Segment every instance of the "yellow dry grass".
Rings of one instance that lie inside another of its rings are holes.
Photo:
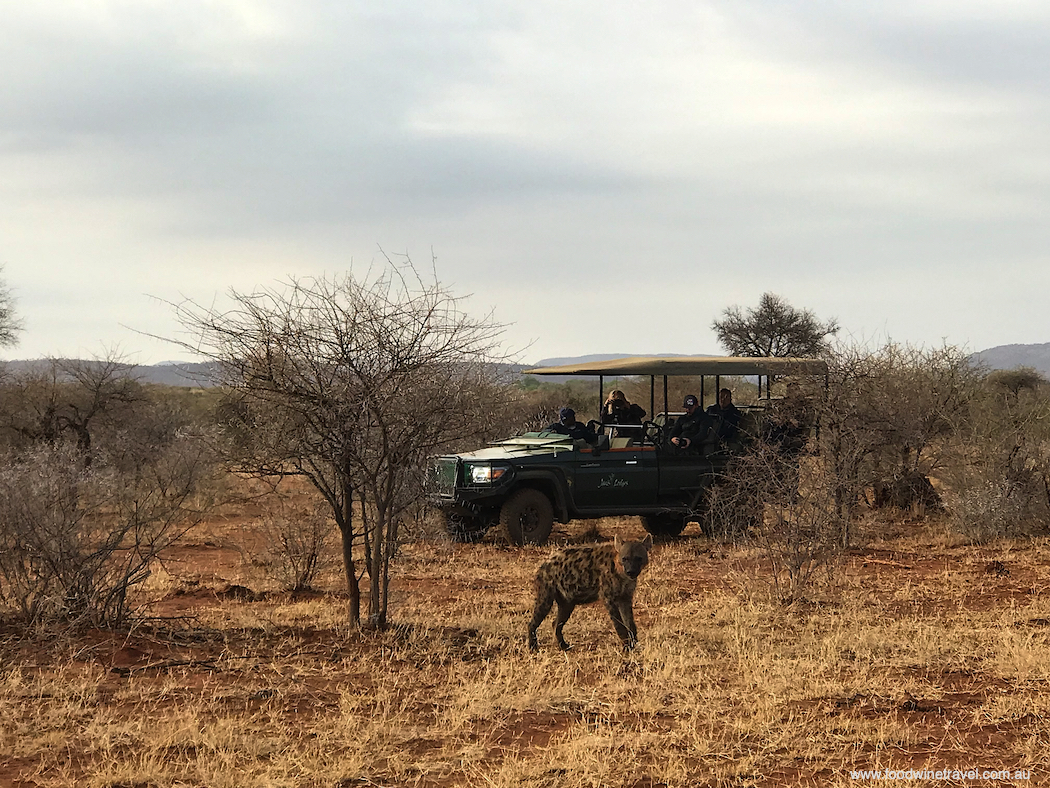
[[[182,564],[192,584],[173,567],[151,587],[169,616],[125,633],[83,633],[4,641],[0,673],[0,786],[112,788],[189,788],[403,786],[582,787],[864,785],[851,769],[1028,769],[1030,780],[918,779],[907,785],[1050,785],[1050,602],[1043,595],[1050,569],[1050,547],[1042,540],[970,547],[951,539],[937,522],[897,526],[895,535],[845,557],[834,580],[787,608],[769,598],[761,556],[694,537],[657,545],[635,601],[641,641],[635,652],[623,654],[602,608],[579,608],[565,630],[575,649],[561,654],[545,624],[538,656],[524,648],[531,576],[549,548],[509,549],[495,542],[457,546],[436,538],[407,545],[396,562],[391,630],[362,634],[348,627],[337,575],[327,578],[328,593],[298,598],[274,593],[257,602],[237,601],[220,592],[246,576],[242,566]],[[605,537],[639,535],[638,522],[623,518],[598,523]],[[193,546],[195,551],[225,548],[221,539]]]

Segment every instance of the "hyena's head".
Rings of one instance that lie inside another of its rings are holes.
[[[643,541],[628,541],[622,542],[617,535],[614,542],[618,552],[619,570],[632,579],[637,579],[648,562],[649,551],[653,543],[651,534],[647,534]]]

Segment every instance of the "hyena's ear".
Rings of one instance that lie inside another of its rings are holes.
[[[622,546],[622,542],[618,535],[614,535],[614,546],[618,552]]]
[[[641,545],[647,550],[651,548],[653,544],[652,534],[647,533],[644,539],[642,540]]]

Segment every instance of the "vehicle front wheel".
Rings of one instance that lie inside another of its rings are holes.
[[[686,519],[682,514],[667,514],[647,515],[642,517],[642,523],[644,528],[648,533],[658,537],[671,537],[680,536],[686,525]]]
[[[549,538],[553,525],[553,507],[548,497],[538,490],[527,488],[515,492],[503,505],[500,512],[500,523],[507,539],[511,544],[519,546],[527,544],[545,544]]]
[[[475,543],[480,541],[487,531],[488,525],[479,518],[455,513],[442,512],[446,532],[453,541],[459,543]]]

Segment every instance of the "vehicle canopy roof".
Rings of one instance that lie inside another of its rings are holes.
[[[648,376],[650,380],[650,412],[656,412],[656,377],[663,377],[663,410],[668,411],[668,376],[700,376],[700,396],[703,401],[705,376],[714,376],[717,389],[720,376],[758,376],[758,394],[762,397],[762,377],[767,378],[766,397],[770,396],[770,382],[775,378],[794,375],[822,375],[827,380],[828,367],[826,361],[810,358],[782,357],[677,356],[673,357],[647,356],[628,357],[522,370],[523,374],[599,376],[598,409],[602,407],[605,376]]]
[[[823,360],[807,358],[771,357],[683,356],[678,357],[636,356],[609,360],[585,362],[551,367],[541,367],[523,370],[525,374],[548,375],[637,376],[716,375],[757,375],[778,377],[789,375],[823,375],[827,373],[827,364]]]

